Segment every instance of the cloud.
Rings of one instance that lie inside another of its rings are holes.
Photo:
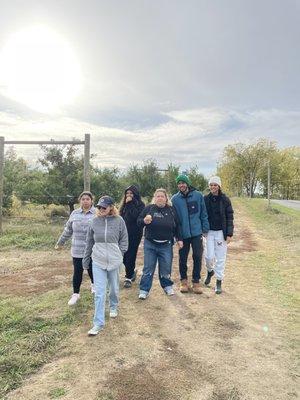
[[[166,118],[155,126],[151,126],[141,129],[115,128],[89,123],[66,117],[52,118],[43,117],[31,119],[5,112],[0,112],[0,129],[6,140],[52,140],[83,139],[85,133],[91,133],[91,152],[96,154],[93,163],[101,167],[108,167],[117,166],[123,170],[133,163],[140,163],[149,158],[156,159],[160,167],[164,167],[170,162],[181,165],[183,169],[196,164],[206,174],[214,173],[217,162],[225,146],[238,142],[248,143],[262,137],[277,141],[280,147],[296,145],[300,126],[300,111],[290,111],[274,109],[264,110],[242,110],[219,108],[203,108],[199,109],[173,111],[163,114]],[[17,153],[31,162],[37,159],[41,153],[40,149],[36,146],[16,146]]]

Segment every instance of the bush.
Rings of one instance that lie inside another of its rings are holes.
[[[51,204],[46,207],[46,216],[52,219],[59,217],[67,218],[69,217],[69,213],[65,207],[66,206],[60,205]]]

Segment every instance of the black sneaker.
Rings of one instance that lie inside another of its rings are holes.
[[[222,281],[220,280],[216,280],[216,284],[215,291],[216,294],[220,294],[222,293],[222,289],[221,287]]]
[[[132,280],[127,278],[125,278],[124,283],[124,288],[131,288],[132,284]]]
[[[136,279],[136,271],[134,271],[134,273],[131,279],[131,282],[134,282]]]
[[[205,285],[209,285],[211,281],[212,276],[214,275],[214,271],[212,270],[213,271],[209,271],[208,270],[206,279],[204,283]]]

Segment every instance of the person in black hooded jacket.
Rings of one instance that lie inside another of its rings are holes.
[[[139,191],[137,187],[132,185],[125,190],[123,199],[121,205],[120,210],[120,214],[125,221],[128,233],[129,240],[129,244],[128,251],[124,255],[124,262],[126,273],[124,283],[124,287],[129,288],[132,286],[132,282],[135,280],[136,276],[135,267],[138,248],[142,237],[143,231],[143,227],[138,227],[137,222],[138,217],[145,207],[145,205],[141,199]]]
[[[209,183],[210,193],[204,197],[205,202],[208,214],[208,218],[210,227],[206,240],[206,257],[207,276],[205,281],[205,285],[209,285],[212,277],[214,274],[216,277],[216,285],[215,290],[216,294],[221,294],[222,290],[222,281],[224,277],[225,266],[227,251],[227,246],[230,242],[234,232],[233,216],[234,212],[229,198],[221,191],[221,180],[219,176],[210,177]]]

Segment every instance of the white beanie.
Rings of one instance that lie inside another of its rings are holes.
[[[220,177],[216,176],[214,176],[209,179],[209,184],[214,184],[212,183],[219,185],[217,186],[221,187],[221,181]]]

